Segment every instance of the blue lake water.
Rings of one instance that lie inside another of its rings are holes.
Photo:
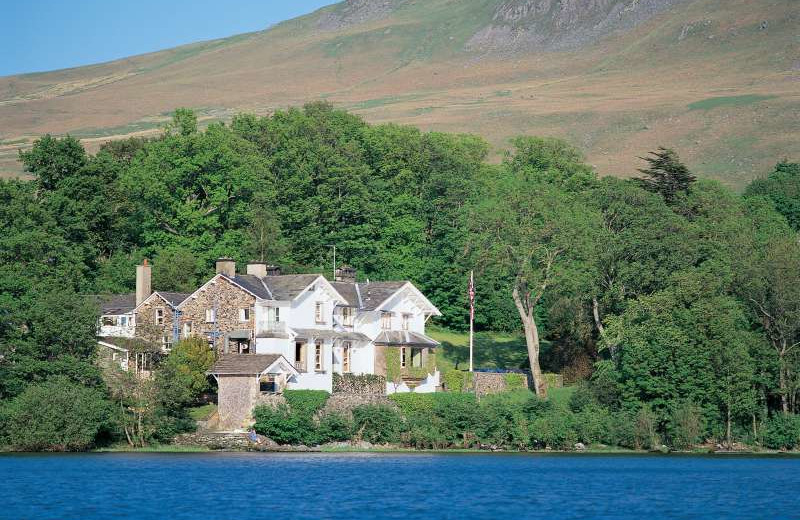
[[[519,520],[525,518],[560,519],[800,519],[800,458],[784,457],[704,456],[448,454],[308,454],[204,453],[198,454],[130,454],[0,455],[0,518],[5,519],[297,519],[463,519],[467,518]]]

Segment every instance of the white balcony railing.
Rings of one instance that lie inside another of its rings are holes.
[[[288,330],[286,322],[280,321],[260,321],[257,325],[257,334],[270,333],[277,333],[286,334]]]

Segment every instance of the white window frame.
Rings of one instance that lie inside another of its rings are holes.
[[[172,350],[172,344],[173,346],[172,338],[170,335],[166,334],[162,336],[162,348],[163,350],[168,352]]]
[[[192,321],[188,321],[183,323],[182,328],[183,337],[186,338],[192,336],[193,330],[193,323]]]
[[[324,342],[321,340],[316,340],[315,345],[315,352],[314,350],[315,358],[315,372],[324,372]]]
[[[154,309],[155,315],[155,321],[156,325],[164,325],[165,321],[165,315],[164,308],[162,307],[158,307]]]
[[[353,307],[345,306],[341,308],[342,325],[345,326],[350,327],[354,326],[354,321],[355,313]]]
[[[400,367],[402,368],[406,368],[407,366],[407,356],[406,347],[400,347]]]
[[[410,329],[410,325],[412,317],[413,316],[409,313],[403,313],[402,316],[402,330],[406,331]]]
[[[392,326],[393,318],[394,313],[389,311],[381,311],[380,320],[380,325],[382,330],[392,330]]]
[[[351,373],[351,359],[352,349],[351,342],[343,342],[342,347],[342,373]]]
[[[250,315],[251,311],[250,308],[240,308],[239,311],[239,321],[242,322],[249,322],[250,320]]]
[[[215,309],[211,308],[207,308],[205,311],[205,319],[206,323],[216,323],[216,313]]]
[[[318,324],[326,324],[325,317],[325,309],[324,302],[315,302],[315,322]]]

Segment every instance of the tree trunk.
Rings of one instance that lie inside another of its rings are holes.
[[[783,414],[788,414],[789,410],[788,402],[786,377],[785,356],[785,349],[781,349],[778,353],[779,361],[779,387],[781,402],[781,406]]]
[[[731,432],[731,408],[729,403],[727,407],[726,428],[726,439],[727,449],[730,450],[732,449]]]
[[[512,292],[512,296],[523,324],[532,377],[537,397],[546,398],[546,385],[542,375],[539,359],[540,341],[538,329],[535,319],[535,306],[531,301],[530,296],[526,295],[524,302],[518,286],[515,284]]]
[[[540,342],[538,334],[538,328],[533,317],[523,317],[523,323],[525,331],[526,342],[531,369],[532,377],[537,396],[544,398],[546,395],[546,385],[542,375],[539,359]]]
[[[599,303],[596,297],[592,297],[592,306],[594,321],[597,328],[600,336],[603,341],[606,339],[604,326],[600,317],[599,308]],[[615,356],[616,350],[616,346],[606,343],[609,349],[610,354],[613,360]]]

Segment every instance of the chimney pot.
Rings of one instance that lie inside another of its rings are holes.
[[[236,264],[235,260],[228,258],[221,258],[216,261],[216,274],[222,274],[230,278],[234,278],[236,274]]]
[[[260,278],[267,276],[267,264],[264,262],[260,262],[252,261],[247,264],[247,274],[256,276]]]
[[[347,265],[342,265],[336,269],[335,276],[335,281],[341,282],[354,283],[356,282],[357,274],[357,270]]]
[[[151,281],[151,267],[146,258],[141,265],[136,266],[136,305],[138,306],[152,294]]]

